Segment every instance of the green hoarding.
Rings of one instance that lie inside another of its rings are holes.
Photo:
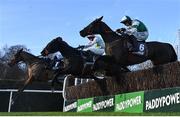
[[[180,88],[178,87],[174,88],[170,88],[164,89],[159,90],[161,89],[156,90],[148,91],[145,92],[144,101],[144,112],[180,112]]]
[[[92,98],[80,99],[76,101],[77,100],[66,101],[65,104],[64,111],[67,112],[93,112],[97,111],[104,112],[124,112],[133,113],[152,112],[180,112],[180,87],[176,87],[172,88],[160,89],[155,90],[134,92],[130,93],[121,94],[113,96],[101,96]]]
[[[113,112],[114,110],[114,105],[115,103],[114,96],[102,96],[98,97],[95,97],[93,101],[93,111],[106,112]]]
[[[63,112],[76,112],[77,110],[77,101],[75,100],[71,100],[69,101],[65,101],[65,105],[63,110],[65,111]]]
[[[77,112],[92,112],[93,98],[88,98],[84,99],[78,99],[78,103]]]
[[[127,93],[123,94],[115,95],[115,112],[124,112],[135,113],[139,113],[143,112],[143,108],[144,96],[144,91],[140,91],[140,92]]]

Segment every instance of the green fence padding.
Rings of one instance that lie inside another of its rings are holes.
[[[71,100],[69,101],[65,101],[64,113],[65,112],[76,112],[77,110],[77,101],[75,100]]]
[[[66,105],[64,110],[80,112],[124,112],[133,113],[152,112],[180,112],[180,87],[174,87],[172,88],[158,89],[147,91],[141,91],[129,93],[120,94],[116,95],[106,96],[101,96],[89,98],[75,100],[70,102],[71,101],[66,101],[65,105]],[[76,107],[75,105],[76,103]]]
[[[101,96],[99,97],[95,97],[93,101],[93,111],[106,112],[113,112],[114,110],[115,100],[114,96]]]
[[[155,90],[149,91],[145,91],[144,102],[144,112],[180,112],[180,87],[174,87],[176,88],[171,88]]]
[[[115,112],[126,112],[135,113],[139,113],[143,112],[143,108],[144,96],[144,91],[140,91],[140,92],[127,93],[123,94],[115,95]]]
[[[79,99],[78,102],[77,112],[92,112],[92,110],[93,98],[87,98],[85,99]]]

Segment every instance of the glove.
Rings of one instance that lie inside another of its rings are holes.
[[[127,30],[124,28],[119,28],[121,29],[117,29],[116,32],[122,34]]]

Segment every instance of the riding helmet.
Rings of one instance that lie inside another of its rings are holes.
[[[124,23],[128,21],[131,21],[131,18],[128,16],[123,16],[121,20],[121,23]]]

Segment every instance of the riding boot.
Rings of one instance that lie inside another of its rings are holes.
[[[136,37],[132,35],[130,35],[130,37],[132,44],[132,52],[138,52],[139,51],[138,46],[138,42]]]
[[[85,51],[87,52],[87,58],[88,62],[93,62],[93,56],[94,58],[93,53],[93,52],[89,50]]]

